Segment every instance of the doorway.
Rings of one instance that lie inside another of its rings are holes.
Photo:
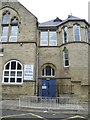
[[[42,82],[42,97],[56,97],[56,80],[55,79],[51,79],[49,80],[43,79]]]

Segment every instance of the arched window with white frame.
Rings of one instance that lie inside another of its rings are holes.
[[[3,76],[3,83],[10,84],[22,84],[23,82],[23,67],[21,63],[19,61],[15,60],[12,60],[8,62],[4,65]]]
[[[51,67],[53,66],[47,65],[42,69],[42,77],[55,77],[55,68]]]
[[[63,51],[63,57],[64,63],[64,67],[69,67],[69,60],[68,49],[65,47]]]
[[[81,41],[80,30],[80,25],[76,24],[73,26],[74,36],[74,41]]]

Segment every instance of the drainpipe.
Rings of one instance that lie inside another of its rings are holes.
[[[39,56],[38,50],[37,52],[36,56],[37,54],[36,59],[36,96],[38,96],[38,64],[39,60],[38,62]]]
[[[38,46],[38,37],[37,36],[38,32],[37,28],[38,30],[38,23],[37,21],[37,25],[36,34],[37,32],[36,37],[37,42],[36,49],[36,76],[35,89],[35,95],[38,96],[38,66],[39,60],[37,59],[39,59]]]

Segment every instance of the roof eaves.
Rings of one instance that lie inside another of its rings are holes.
[[[85,22],[90,28],[90,24],[84,19],[69,19],[67,20],[66,20],[62,22],[58,25],[57,26],[57,27],[62,25],[70,21],[81,21]]]

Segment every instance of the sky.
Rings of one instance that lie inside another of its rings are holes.
[[[68,15],[69,15],[73,14],[72,15],[80,18],[85,19],[88,21],[88,3],[90,0],[17,0],[33,14],[38,18],[38,20],[40,23],[45,22],[49,20],[56,19],[54,18],[58,17],[63,20],[66,19],[67,19]]]

